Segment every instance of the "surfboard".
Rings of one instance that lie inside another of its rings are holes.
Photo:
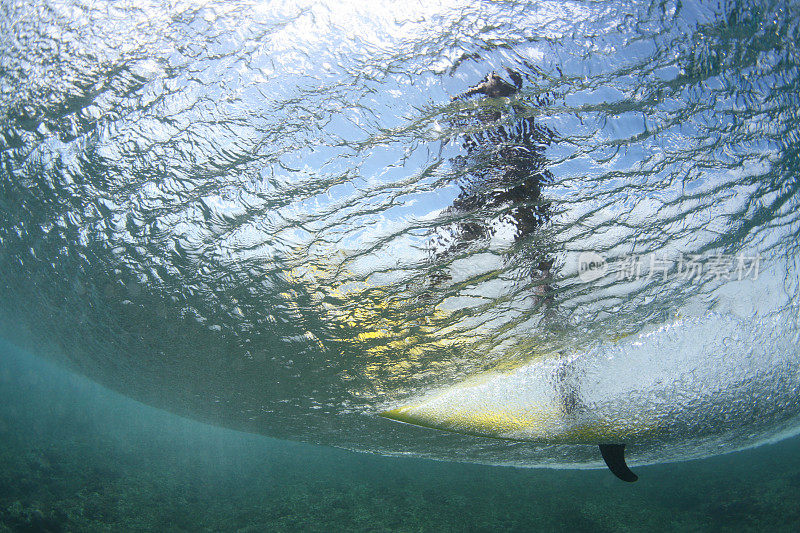
[[[661,412],[642,409],[642,402],[628,380],[594,374],[588,370],[594,365],[591,357],[584,361],[579,353],[569,357],[542,358],[515,369],[483,373],[457,384],[422,395],[418,400],[380,412],[379,416],[396,421],[439,430],[484,437],[547,444],[586,444],[597,445],[607,466],[620,479],[630,482],[638,479],[624,461],[625,444],[655,438],[664,428],[666,419]]]

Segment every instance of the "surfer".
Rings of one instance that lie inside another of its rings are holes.
[[[464,129],[480,126],[489,126],[460,136],[465,153],[451,159],[452,167],[464,177],[458,179],[461,191],[445,213],[461,219],[440,231],[436,239],[435,263],[439,264],[463,251],[477,241],[489,239],[504,225],[514,227],[514,243],[520,243],[550,218],[549,203],[542,198],[542,186],[553,180],[543,154],[544,148],[556,138],[555,132],[536,123],[532,117],[526,115],[522,103],[511,101],[508,109],[511,120],[501,124],[502,113],[495,108],[465,109],[452,120],[457,127]],[[457,100],[479,95],[489,98],[504,98],[516,95],[522,87],[523,79],[519,72],[506,68],[513,85],[492,71],[479,84],[452,98]],[[535,278],[548,279],[554,261],[539,250],[528,248],[525,253],[533,253],[530,263],[536,266]],[[450,279],[447,274],[439,272],[432,276],[435,284]],[[541,291],[549,294],[549,287],[544,286]]]
[[[455,157],[452,161],[454,167],[468,177],[460,183],[461,192],[446,211],[462,219],[452,225],[449,239],[440,238],[437,259],[460,253],[477,240],[490,238],[496,231],[498,221],[514,226],[514,242],[519,243],[550,219],[550,204],[542,196],[542,187],[554,179],[546,165],[544,149],[558,137],[551,129],[538,124],[525,111],[521,103],[512,101],[508,107],[513,119],[510,124],[501,124],[502,113],[494,106],[489,110],[480,110],[459,117],[457,126],[466,126],[476,120],[489,127],[462,136],[462,145],[467,154]],[[510,98],[517,95],[523,84],[523,77],[516,71],[506,68],[511,84],[493,71],[479,83],[453,98],[457,100],[479,95],[485,98]],[[565,360],[556,372],[556,386],[562,409],[566,415],[577,416],[585,407],[570,375],[570,363]],[[613,474],[627,482],[635,482],[638,478],[628,467],[624,458],[625,443],[603,443],[598,445],[604,461]],[[550,279],[554,260],[539,250],[533,250],[531,264],[535,265],[532,275],[540,279]],[[550,286],[543,284],[544,303],[552,303]],[[433,283],[439,283],[448,279],[449,275],[439,272],[433,276]]]
[[[506,69],[515,85],[509,84],[493,71],[484,78],[480,83],[461,94],[453,97],[453,100],[479,94],[491,97],[507,97],[515,94],[522,87],[522,78],[520,74],[510,69]]]

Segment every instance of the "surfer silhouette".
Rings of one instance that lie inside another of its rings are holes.
[[[515,243],[520,243],[550,219],[551,205],[542,197],[542,188],[554,179],[548,168],[543,150],[558,138],[554,131],[537,123],[526,113],[523,104],[512,100],[507,107],[511,120],[503,122],[502,106],[490,106],[471,109],[455,118],[456,126],[480,126],[476,131],[462,135],[461,140],[465,153],[452,159],[453,167],[465,176],[459,183],[461,192],[445,212],[460,220],[449,227],[449,235],[439,238],[436,259],[445,259],[461,252],[477,241],[492,238],[500,224],[513,226]],[[523,86],[523,76],[516,71],[506,68],[511,84],[493,71],[479,83],[452,99],[459,100],[480,95],[484,99],[513,98]],[[574,381],[570,376],[571,364],[565,360],[556,372],[556,389],[564,415],[574,417],[585,409]],[[627,467],[624,456],[625,443],[603,443],[598,445],[604,461],[613,474],[624,481],[633,482],[639,478]],[[545,252],[533,250],[531,260],[533,278],[549,280],[554,262]],[[450,279],[447,274],[438,271],[431,279],[435,284]],[[542,288],[544,302],[551,305],[550,286],[545,283]]]
[[[493,71],[484,78],[479,84],[452,98],[457,99],[471,96],[477,94],[481,94],[491,97],[507,97],[516,93],[522,87],[522,77],[515,70],[507,69],[515,85],[509,84]]]
[[[452,121],[461,129],[479,129],[459,136],[465,153],[451,159],[452,167],[463,176],[458,182],[461,192],[444,213],[460,220],[448,226],[446,233],[438,235],[435,257],[437,264],[462,252],[477,241],[489,239],[503,226],[513,228],[515,244],[522,242],[550,218],[550,205],[542,196],[542,186],[552,181],[552,175],[547,169],[543,151],[556,137],[555,132],[536,123],[532,117],[525,115],[523,106],[518,102],[511,102],[508,110],[511,120],[501,123],[502,113],[495,108],[473,108],[460,111]],[[522,76],[515,71],[506,68],[513,85],[494,72],[487,75],[479,84],[452,98],[458,100],[480,95],[486,98],[501,98],[515,96],[522,86]],[[548,278],[553,264],[552,259],[537,251],[531,259],[536,271],[532,274],[539,279]],[[438,272],[432,277],[435,283],[450,279],[446,273]],[[548,287],[543,287],[543,293],[549,293]]]

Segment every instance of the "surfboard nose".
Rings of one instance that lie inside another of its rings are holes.
[[[392,420],[408,423],[414,424],[416,422],[413,421],[415,417],[409,415],[409,409],[406,407],[398,407],[390,410],[379,412],[378,416]]]

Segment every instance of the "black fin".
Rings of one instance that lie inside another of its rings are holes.
[[[634,482],[638,480],[638,476],[631,471],[625,462],[624,453],[625,444],[599,444],[601,454],[606,464],[613,474],[623,481],[630,482]]]

